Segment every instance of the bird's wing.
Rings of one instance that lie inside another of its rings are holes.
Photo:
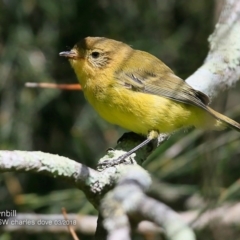
[[[171,70],[167,69],[167,71],[160,73],[156,73],[148,72],[144,70],[140,69],[126,71],[126,70],[121,70],[115,73],[116,78],[120,84],[133,91],[143,92],[147,94],[152,94],[157,95],[171,99],[175,101],[197,106],[207,110],[206,106],[209,102],[208,96],[201,92],[194,89],[184,81],[176,76]]]

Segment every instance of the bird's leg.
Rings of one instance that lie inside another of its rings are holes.
[[[130,155],[146,145],[154,139],[156,139],[157,138],[159,134],[158,131],[153,130],[151,131],[150,131],[148,135],[146,140],[145,140],[141,143],[129,151],[117,158],[118,159],[106,160],[104,161],[99,163],[98,166],[99,167],[106,166],[104,167],[109,167],[123,163],[127,157],[131,156]]]

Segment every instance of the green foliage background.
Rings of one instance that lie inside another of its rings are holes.
[[[59,57],[58,52],[70,49],[79,40],[87,36],[103,36],[123,41],[137,48],[150,52],[160,58],[180,76],[185,79],[201,65],[208,51],[207,37],[213,32],[218,1],[208,0],[197,1],[193,0],[129,0],[125,1],[95,0],[55,0],[51,1],[23,0],[0,0],[0,150],[37,150],[66,156],[92,167],[96,166],[96,160],[105,153],[106,148],[113,146],[124,131],[103,121],[85,101],[82,92],[35,89],[24,88],[24,83],[32,82],[76,83],[76,78],[67,60]],[[145,166],[151,173],[156,181],[152,195],[165,202],[176,210],[185,211],[209,203],[214,206],[227,200],[232,202],[239,200],[239,134],[232,131],[211,134],[188,130],[175,135],[167,143],[152,154]],[[15,209],[19,212],[60,213],[63,206],[70,212],[85,214],[97,214],[80,191],[72,188],[68,183],[40,175],[5,173],[0,175],[0,210]],[[239,86],[236,87],[215,101],[215,108],[240,122],[239,95]],[[11,239],[50,239],[71,239],[69,235],[56,234],[32,235],[25,233],[10,234],[2,233],[0,240]],[[231,229],[225,232],[213,227],[198,233],[199,239],[235,239],[236,230]],[[87,236],[81,236],[81,239],[92,239]]]

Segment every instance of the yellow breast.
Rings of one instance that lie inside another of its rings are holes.
[[[109,122],[120,126],[136,133],[147,135],[150,130],[157,130],[162,133],[169,133],[183,127],[202,124],[198,120],[196,113],[201,114],[202,110],[196,107],[173,101],[163,97],[129,90],[123,87],[111,88],[108,87],[100,92],[95,91],[94,95],[91,87],[91,91],[85,90],[85,96],[94,108],[100,115],[102,117]]]

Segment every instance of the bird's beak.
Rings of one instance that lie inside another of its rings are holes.
[[[61,52],[58,54],[61,56],[66,57],[70,59],[74,59],[78,58],[78,55],[76,51],[72,50],[71,51],[67,51]]]

